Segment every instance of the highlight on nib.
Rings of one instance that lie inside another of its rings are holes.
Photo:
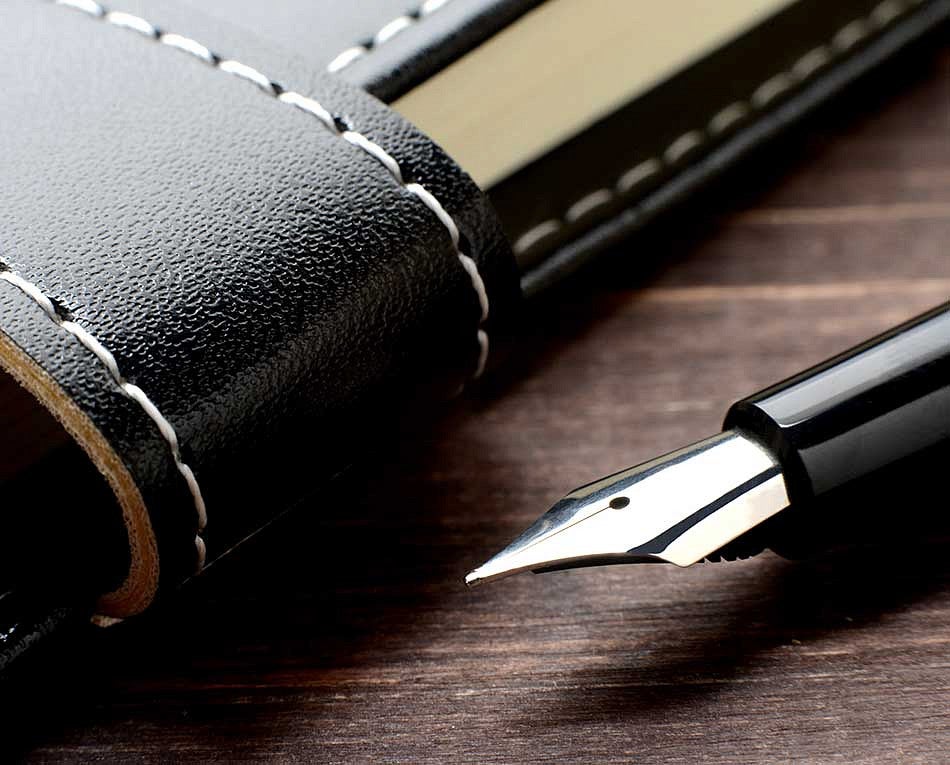
[[[789,500],[780,465],[766,449],[737,430],[730,430],[578,489],[568,494],[502,551],[466,576],[466,585],[476,585],[525,571],[543,571],[616,563],[669,562],[684,567],[702,560],[788,506]]]

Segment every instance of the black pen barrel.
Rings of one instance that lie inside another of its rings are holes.
[[[792,502],[807,501],[897,462],[945,443],[950,446],[950,303],[910,321],[821,364],[735,404],[726,417],[726,427],[747,431],[770,447],[781,461]]]
[[[913,512],[915,492],[930,489],[950,465],[950,303],[933,310],[806,371],[732,405],[724,425],[745,432],[769,447],[781,463],[793,509],[817,509],[826,513],[888,494],[891,512]]]

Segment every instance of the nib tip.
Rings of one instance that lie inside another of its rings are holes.
[[[469,587],[477,586],[504,578],[527,569],[527,567],[517,566],[512,566],[502,552],[470,572],[465,577],[465,584]]]

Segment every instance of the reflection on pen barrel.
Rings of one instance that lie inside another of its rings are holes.
[[[941,477],[950,466],[950,306],[944,305],[796,376],[733,405],[725,424],[753,434],[781,460],[792,507],[767,523],[755,535],[759,541],[789,557],[801,557],[817,549],[865,541],[887,542],[897,536],[902,539],[940,534]]]

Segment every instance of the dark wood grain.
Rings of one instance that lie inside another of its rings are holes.
[[[750,171],[737,178],[709,211],[640,239],[530,318],[509,366],[422,435],[409,433],[374,466],[374,478],[354,478],[303,507],[211,570],[157,613],[102,635],[87,661],[33,687],[19,702],[19,719],[5,733],[33,761],[222,760],[397,762],[940,762],[950,758],[950,548],[941,545],[792,563],[768,554],[743,562],[692,567],[619,567],[522,577],[468,592],[460,578],[571,487],[715,431],[728,402],[940,302],[950,296],[950,54],[931,65],[917,63],[828,115],[823,131],[787,145],[772,172]]]

